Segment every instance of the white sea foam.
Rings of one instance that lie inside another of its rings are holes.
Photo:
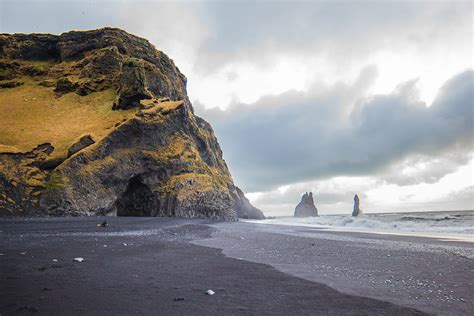
[[[299,218],[291,217],[280,217],[269,219],[262,221],[250,221],[255,223],[281,225],[314,227],[334,230],[357,231],[385,233],[405,234],[409,232],[416,233],[426,233],[423,235],[434,237],[447,237],[451,236],[455,239],[468,240],[474,240],[474,211],[464,211],[462,212],[442,212],[375,214],[366,214],[359,217],[353,217],[349,215],[322,215],[318,217]]]

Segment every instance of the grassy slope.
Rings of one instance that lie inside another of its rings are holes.
[[[20,78],[25,84],[19,87],[8,89],[0,89],[0,152],[23,152],[30,151],[39,144],[49,142],[55,147],[53,157],[65,156],[69,147],[81,136],[90,133],[97,142],[107,135],[114,125],[134,115],[135,110],[121,111],[112,111],[112,104],[116,96],[115,92],[110,90],[93,93],[87,96],[80,96],[74,93],[69,93],[59,97],[53,92],[53,88],[39,86],[37,82],[28,78]]]
[[[93,93],[86,96],[80,96],[73,92],[60,96],[54,92],[54,87],[45,87],[38,84],[45,79],[54,82],[65,75],[75,81],[79,79],[76,69],[69,63],[55,64],[39,62],[21,62],[22,66],[32,66],[47,69],[60,68],[62,72],[50,76],[42,75],[31,77],[22,75],[16,76],[13,80],[23,82],[22,86],[0,90],[0,153],[27,152],[43,143],[51,143],[55,149],[49,159],[65,157],[69,147],[85,134],[90,134],[97,143],[108,135],[119,124],[135,116],[137,109],[113,111],[112,105],[117,95],[113,89]],[[144,152],[152,158],[165,163],[173,163],[173,161],[186,161],[186,167],[178,174],[171,177],[160,191],[168,194],[175,190],[183,197],[193,193],[214,190],[226,190],[232,180],[229,174],[215,167],[210,167],[202,160],[193,140],[178,132],[166,147]],[[54,172],[46,182],[48,174],[30,166],[27,160],[24,166],[0,166],[7,181],[24,183],[30,187],[38,187],[63,186],[62,181],[56,181]],[[165,122],[168,113],[175,111],[184,102],[180,101],[157,102],[153,100],[142,100],[143,105],[151,108],[140,111],[145,114],[155,112],[154,120]],[[91,162],[85,169],[88,173],[114,162],[113,156],[105,159]],[[206,130],[198,128],[198,133],[204,140],[214,136]],[[131,149],[120,154],[134,154]],[[91,145],[85,152],[93,150]],[[21,170],[21,177],[16,170]],[[37,203],[36,199],[32,202]]]

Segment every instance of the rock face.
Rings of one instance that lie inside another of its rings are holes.
[[[315,206],[313,197],[312,192],[306,192],[302,197],[300,203],[296,206],[295,210],[294,217],[313,217],[318,216],[318,211],[316,207]]]
[[[118,29],[107,28],[98,30],[81,32],[69,32],[58,36],[46,34],[0,34],[0,79],[17,81],[26,84],[4,90],[23,89],[15,94],[0,91],[0,97],[11,102],[20,92],[25,95],[34,90],[31,102],[57,103],[60,112],[61,100],[79,114],[59,118],[70,121],[56,123],[66,126],[63,133],[52,133],[54,140],[29,150],[22,150],[31,139],[0,136],[0,215],[95,215],[205,217],[233,220],[237,217],[264,218],[263,213],[251,205],[242,192],[234,184],[211,126],[195,114],[186,93],[186,79],[170,59],[147,41]],[[14,106],[34,108],[34,104],[25,105],[21,102]],[[41,111],[28,118],[34,122]]]
[[[72,145],[71,146],[68,150],[67,158],[89,146],[95,143],[91,135],[83,135],[78,141]]]
[[[354,205],[353,209],[352,216],[356,217],[357,216],[362,215],[362,211],[359,207],[359,198],[357,194],[354,197]]]
[[[246,219],[265,219],[264,213],[259,209],[253,206],[245,196],[241,189],[237,187],[236,186],[236,190],[238,195],[239,196],[234,199],[237,205],[236,206],[238,217]]]

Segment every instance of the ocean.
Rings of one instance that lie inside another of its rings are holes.
[[[275,217],[261,221],[245,220],[249,222],[272,225],[279,225],[312,227],[336,231],[347,231],[391,234],[445,238],[474,242],[474,210],[469,211],[452,211],[430,212],[383,213],[374,213],[364,214],[358,217],[353,217],[350,215],[322,215],[318,217],[298,218],[290,216]]]

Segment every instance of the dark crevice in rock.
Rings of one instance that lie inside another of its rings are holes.
[[[65,77],[60,79],[56,82],[56,86],[54,90],[58,95],[60,95],[75,91],[79,86],[79,84],[75,82],[73,83],[70,79]]]
[[[62,157],[58,157],[60,158],[47,159],[39,163],[38,166],[41,170],[53,170],[63,163],[66,159],[67,158]]]
[[[5,82],[0,82],[0,88],[14,88],[20,86],[24,84],[23,82],[15,81],[9,81]]]
[[[91,135],[87,134],[87,135],[82,136],[79,140],[72,145],[71,146],[68,150],[67,158],[71,157],[71,156],[85,148],[95,143],[95,142]]]
[[[151,216],[156,215],[157,211],[159,208],[159,201],[147,185],[142,182],[140,176],[135,176],[129,181],[127,189],[123,194],[116,202],[117,216]]]

